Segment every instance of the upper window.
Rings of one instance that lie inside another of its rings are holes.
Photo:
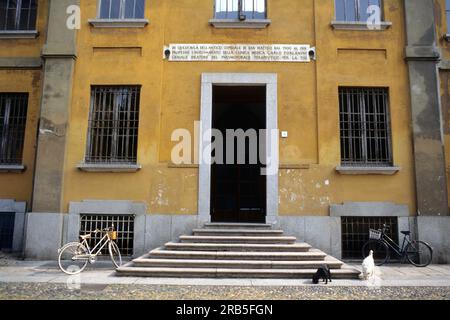
[[[111,87],[97,86],[93,86],[91,96],[91,107],[89,121],[89,132],[86,162],[92,164],[98,163],[103,164],[135,164],[137,160],[138,130],[139,124],[140,86],[115,86]]]
[[[13,31],[22,30],[36,30],[37,0],[0,0],[0,31],[9,30]]]
[[[446,0],[446,12],[447,28],[447,32],[450,32],[450,0]]]
[[[374,167],[372,166],[385,167],[392,166],[393,162],[392,156],[391,137],[391,132],[388,99],[388,88],[345,88],[339,88],[340,108],[340,127],[341,149],[341,160],[343,165],[354,167],[363,166]]]
[[[0,164],[5,165],[20,165],[22,162],[22,158],[24,141],[28,102],[28,93],[7,93],[5,94],[0,94]]]
[[[144,19],[145,0],[100,0],[99,19]]]
[[[337,21],[354,22],[366,22],[371,15],[370,11],[368,14],[368,8],[373,5],[378,6],[381,11],[382,5],[382,0],[335,0],[335,12]]]
[[[215,19],[237,19],[241,20],[254,19],[266,19],[267,15],[266,12],[266,0],[215,0]]]

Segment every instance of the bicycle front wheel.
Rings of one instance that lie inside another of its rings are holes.
[[[89,253],[85,246],[77,242],[67,244],[61,248],[58,257],[58,264],[61,271],[65,273],[70,275],[74,275],[82,272],[86,267],[88,263]]]
[[[118,268],[122,265],[122,260],[120,251],[116,243],[112,241],[110,241],[108,247],[111,259],[115,267]]]
[[[406,256],[409,262],[415,266],[420,267],[425,267],[429,265],[432,261],[433,250],[428,244],[422,241],[413,241],[407,245],[406,249]]]
[[[373,255],[374,261],[376,266],[380,266],[385,264],[389,259],[389,249],[387,245],[382,241],[376,240],[369,240],[369,241],[365,243],[362,250],[363,258],[363,259],[369,256],[370,251],[373,251]]]

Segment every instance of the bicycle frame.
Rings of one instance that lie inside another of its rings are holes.
[[[73,260],[84,260],[97,257],[105,247],[105,246],[111,242],[111,240],[108,233],[106,231],[106,233],[98,243],[91,249],[86,239],[85,239],[80,243],[86,248],[89,253],[89,256],[81,255],[73,257]]]
[[[383,237],[379,240],[383,242],[400,257],[404,257],[406,253],[404,249],[405,249],[407,245],[411,243],[408,236],[404,235],[403,242],[401,247],[393,240],[383,232],[382,236]]]

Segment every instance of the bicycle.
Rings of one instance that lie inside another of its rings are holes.
[[[377,230],[371,229],[369,231],[369,238],[371,239],[364,244],[362,250],[363,258],[367,257],[372,249],[375,263],[376,266],[384,265],[390,258],[390,252],[391,250],[402,259],[402,263],[407,259],[411,264],[417,267],[426,267],[432,262],[433,250],[431,246],[425,242],[416,240],[411,240],[411,231],[400,231],[404,236],[403,243],[401,247],[385,233],[390,228],[384,224],[382,229]]]
[[[96,261],[98,256],[102,255],[102,251],[107,245],[108,247],[109,255],[115,267],[118,268],[122,265],[122,258],[117,244],[113,241],[117,239],[117,231],[114,230],[114,224],[112,227],[101,230],[95,230],[94,234],[100,233],[104,234],[101,240],[91,249],[89,245],[88,240],[92,238],[92,234],[87,234],[83,236],[80,236],[81,242],[72,242],[65,245],[58,250],[58,264],[61,271],[67,274],[72,275],[80,273],[86,268],[87,264],[94,264]]]

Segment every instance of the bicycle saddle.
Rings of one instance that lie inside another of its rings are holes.
[[[86,234],[88,235],[81,236],[79,237],[83,240],[87,240],[91,238],[91,234]]]
[[[408,236],[412,233],[409,231],[401,231],[401,233],[407,236]]]

